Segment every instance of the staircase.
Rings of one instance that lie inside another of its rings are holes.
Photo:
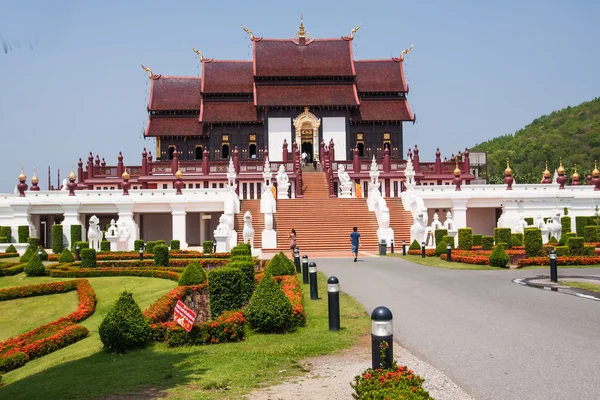
[[[322,172],[307,172],[302,174],[303,182],[303,191],[304,199],[328,199],[329,193],[328,182],[327,184],[326,174]]]
[[[413,220],[411,212],[404,209],[402,202],[400,198],[387,198],[386,200],[390,215],[390,226],[394,231],[394,236],[395,248],[400,248],[400,247],[404,239],[409,247],[410,243],[410,228],[413,224]]]
[[[264,214],[260,214],[260,200],[242,200],[240,206],[240,213],[235,214],[234,223],[238,238],[238,243],[242,243],[243,241],[244,215],[246,211],[250,211],[252,218],[252,226],[255,232],[254,237],[254,248],[262,248],[262,232],[264,229]]]

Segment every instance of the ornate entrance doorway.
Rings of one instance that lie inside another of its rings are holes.
[[[308,154],[308,163],[319,160],[318,143],[320,121],[315,115],[310,112],[308,107],[304,107],[304,112],[297,117],[293,121],[295,129],[295,141],[300,148],[301,154],[305,152]]]

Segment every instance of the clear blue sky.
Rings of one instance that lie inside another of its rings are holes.
[[[600,96],[600,1],[507,0],[503,1],[305,1],[301,2],[267,1],[86,1],[64,0],[56,1],[0,0],[0,37],[7,49],[0,47],[0,129],[2,152],[0,159],[0,192],[12,191],[22,164],[29,179],[36,166],[43,190],[47,187],[47,167],[51,164],[53,184],[59,167],[63,178],[80,157],[85,161],[90,150],[116,165],[118,151],[122,151],[127,165],[139,165],[143,146],[153,148],[153,140],[143,140],[142,130],[147,119],[148,77],[139,67],[140,61],[160,75],[199,75],[199,62],[191,50],[192,44],[208,57],[222,59],[251,59],[251,43],[239,25],[250,27],[258,37],[290,38],[297,30],[302,6],[307,31],[315,37],[340,37],[362,22],[353,46],[356,59],[397,57],[402,49],[415,45],[405,61],[405,72],[410,87],[409,102],[419,122],[405,125],[405,149],[418,143],[422,160],[433,161],[437,145],[445,156],[492,137],[516,131],[538,116]]]

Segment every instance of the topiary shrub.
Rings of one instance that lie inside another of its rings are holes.
[[[571,256],[583,256],[584,254],[584,238],[582,237],[570,237],[567,241],[567,245],[570,257]]]
[[[254,263],[254,261],[253,257],[248,255],[243,255],[245,256],[235,256],[231,257],[231,260],[234,261],[249,261]]]
[[[409,250],[421,250],[421,244],[419,244],[417,240],[413,240],[413,241],[409,247]]]
[[[473,246],[482,246],[482,240],[483,236],[480,234],[473,234],[472,236],[473,242]]]
[[[292,261],[282,252],[274,256],[269,262],[264,272],[273,275],[271,276],[291,275],[295,275],[296,271],[295,267]]]
[[[485,250],[490,250],[493,248],[494,238],[495,237],[489,236],[483,236],[482,239],[482,249]]]
[[[1,227],[0,228],[0,237],[4,237],[4,243],[11,243],[12,239],[12,228],[9,226],[3,226]]]
[[[82,241],[82,225],[76,224],[78,225],[71,225],[70,228],[70,237],[71,251],[74,251],[76,243]]]
[[[571,217],[570,217],[565,214],[565,216],[561,217],[562,234],[565,234],[571,232]]]
[[[524,219],[527,224],[527,226],[530,226],[534,224],[534,218],[532,217],[526,217],[528,218],[524,218]]]
[[[455,240],[453,236],[446,236],[442,239],[444,240],[444,243],[447,247],[447,244],[450,244],[452,249],[455,249]]]
[[[225,267],[209,271],[208,278],[209,297],[211,312],[211,317],[214,319],[226,311],[240,309],[244,301],[244,295],[243,290],[245,277],[241,270],[237,268]]]
[[[100,251],[105,252],[110,252],[110,242],[108,241],[103,240],[100,244]]]
[[[31,247],[36,248],[38,247],[40,243],[39,242],[39,238],[37,237],[29,237],[27,241],[27,242]]]
[[[251,327],[256,331],[268,333],[280,333],[291,327],[293,314],[291,302],[281,289],[270,274],[266,274],[258,285],[245,311],[246,318]]]
[[[180,250],[180,241],[178,240],[171,240],[170,243],[170,250]]]
[[[18,252],[14,246],[14,245],[10,244],[12,245],[10,245],[6,248],[5,253],[16,253]]]
[[[99,327],[99,335],[106,351],[112,352],[123,353],[129,350],[144,348],[151,337],[151,330],[140,308],[134,300],[131,293],[122,292],[101,323]]]
[[[37,255],[42,261],[47,261],[48,259],[48,254],[45,249],[41,246],[38,246]]]
[[[435,229],[434,234],[436,246],[439,242],[443,241],[443,237],[448,235],[448,230],[446,229]]]
[[[506,267],[509,261],[509,258],[506,252],[503,248],[503,246],[498,245],[500,246],[496,246],[490,255],[489,258],[490,265],[496,267]]]
[[[520,246],[522,245],[522,241],[517,237],[516,236],[512,236],[511,239],[511,246]]]
[[[507,243],[501,242],[497,244],[496,247],[500,247],[505,250],[509,249],[509,245]]]
[[[518,239],[521,244],[523,243],[523,237],[524,239],[523,233],[513,233],[512,232],[511,237],[514,237]]]
[[[28,225],[21,225],[23,226],[18,226],[18,243],[27,243],[30,234],[30,230]]]
[[[566,246],[555,246],[554,249],[556,253],[557,257],[561,257],[569,255],[568,254],[568,247]]]
[[[458,248],[462,250],[471,250],[473,245],[472,234],[472,229],[470,228],[459,228],[458,231]]]
[[[9,243],[10,242],[8,237],[2,236],[0,236],[0,243],[5,244],[5,243]]]
[[[154,265],[157,266],[162,266],[167,267],[169,263],[169,250],[167,246],[162,244],[161,244],[154,247]]]
[[[26,250],[20,258],[19,260],[21,263],[29,261],[35,253],[35,249],[38,247],[34,247],[30,245],[29,245]]]
[[[249,244],[240,243],[232,249],[231,250],[231,256],[236,256],[251,255],[251,248]]]
[[[77,243],[76,241],[74,248],[73,246],[73,251],[74,251],[76,246],[79,245],[80,250],[84,249],[89,248],[89,242],[78,241]]]
[[[45,274],[45,268],[41,260],[36,256],[32,256],[25,267],[24,266],[24,271],[26,275],[30,277],[35,276],[44,276]]]
[[[204,241],[203,243],[202,241],[203,252],[204,254],[208,254],[213,253],[213,242],[211,241]]]
[[[144,247],[144,241],[142,240],[134,240],[134,251],[138,251]]]
[[[442,254],[446,254],[447,250],[446,243],[443,239],[443,238],[435,243],[438,243],[436,244],[435,253],[438,257],[442,255]]]
[[[234,261],[227,264],[226,266],[232,268],[237,268],[241,270],[245,278],[243,282],[244,301],[248,301],[251,297],[254,291],[255,285],[255,272],[254,263],[250,261]],[[296,272],[294,267],[294,269],[294,275]]]
[[[509,228],[495,228],[494,231],[494,239],[496,244],[501,243],[501,242],[508,243],[510,246],[511,240],[511,229]]]
[[[584,229],[584,241],[587,243],[595,242],[599,241],[599,238],[600,228],[596,226],[585,226]]]
[[[588,226],[595,225],[594,217],[590,216],[576,216],[575,218],[576,230],[575,234],[576,233],[575,237],[583,237],[584,235],[584,230],[585,226]]]
[[[62,252],[58,260],[58,262],[63,263],[71,263],[75,261],[74,257],[70,250],[66,248],[62,251]]]
[[[585,245],[584,244],[583,255],[587,257],[592,257],[596,255],[595,252],[595,246]]]
[[[197,261],[196,261],[189,264],[185,269],[178,282],[178,285],[180,286],[201,285],[206,279],[206,273]]]
[[[55,254],[60,254],[64,248],[63,243],[63,226],[59,224],[54,224],[56,225],[52,225],[52,234],[51,232],[52,238],[52,252]]]
[[[80,250],[81,266],[83,268],[92,268],[96,267],[96,253],[95,249],[84,248]]]
[[[529,228],[525,228],[524,233],[524,240],[526,256],[529,257],[536,257],[541,255],[543,250],[543,244],[541,230],[538,228],[533,227]]]

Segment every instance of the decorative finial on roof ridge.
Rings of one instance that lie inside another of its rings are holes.
[[[305,36],[305,30],[303,22],[303,13],[301,9],[300,20],[299,31],[298,33],[300,38],[304,38]]]
[[[410,52],[414,45],[415,44],[411,44],[411,46],[409,48],[402,51],[400,56],[399,58],[400,62],[403,62],[404,60],[405,55],[409,52]]]
[[[200,62],[204,62],[204,58],[202,52],[196,49],[192,46],[192,48],[193,52],[199,56]]]
[[[147,67],[146,67],[142,64],[140,64],[143,70],[147,72],[148,74],[148,78],[151,79],[155,76],[154,75],[151,69]]]
[[[360,28],[362,24],[361,22],[357,27],[352,29],[351,32],[350,36],[349,37],[350,40],[353,40],[354,36],[354,35]]]
[[[253,33],[250,29],[246,28],[242,23],[242,29],[247,33],[250,35],[250,40],[253,41],[255,40],[255,37]]]

